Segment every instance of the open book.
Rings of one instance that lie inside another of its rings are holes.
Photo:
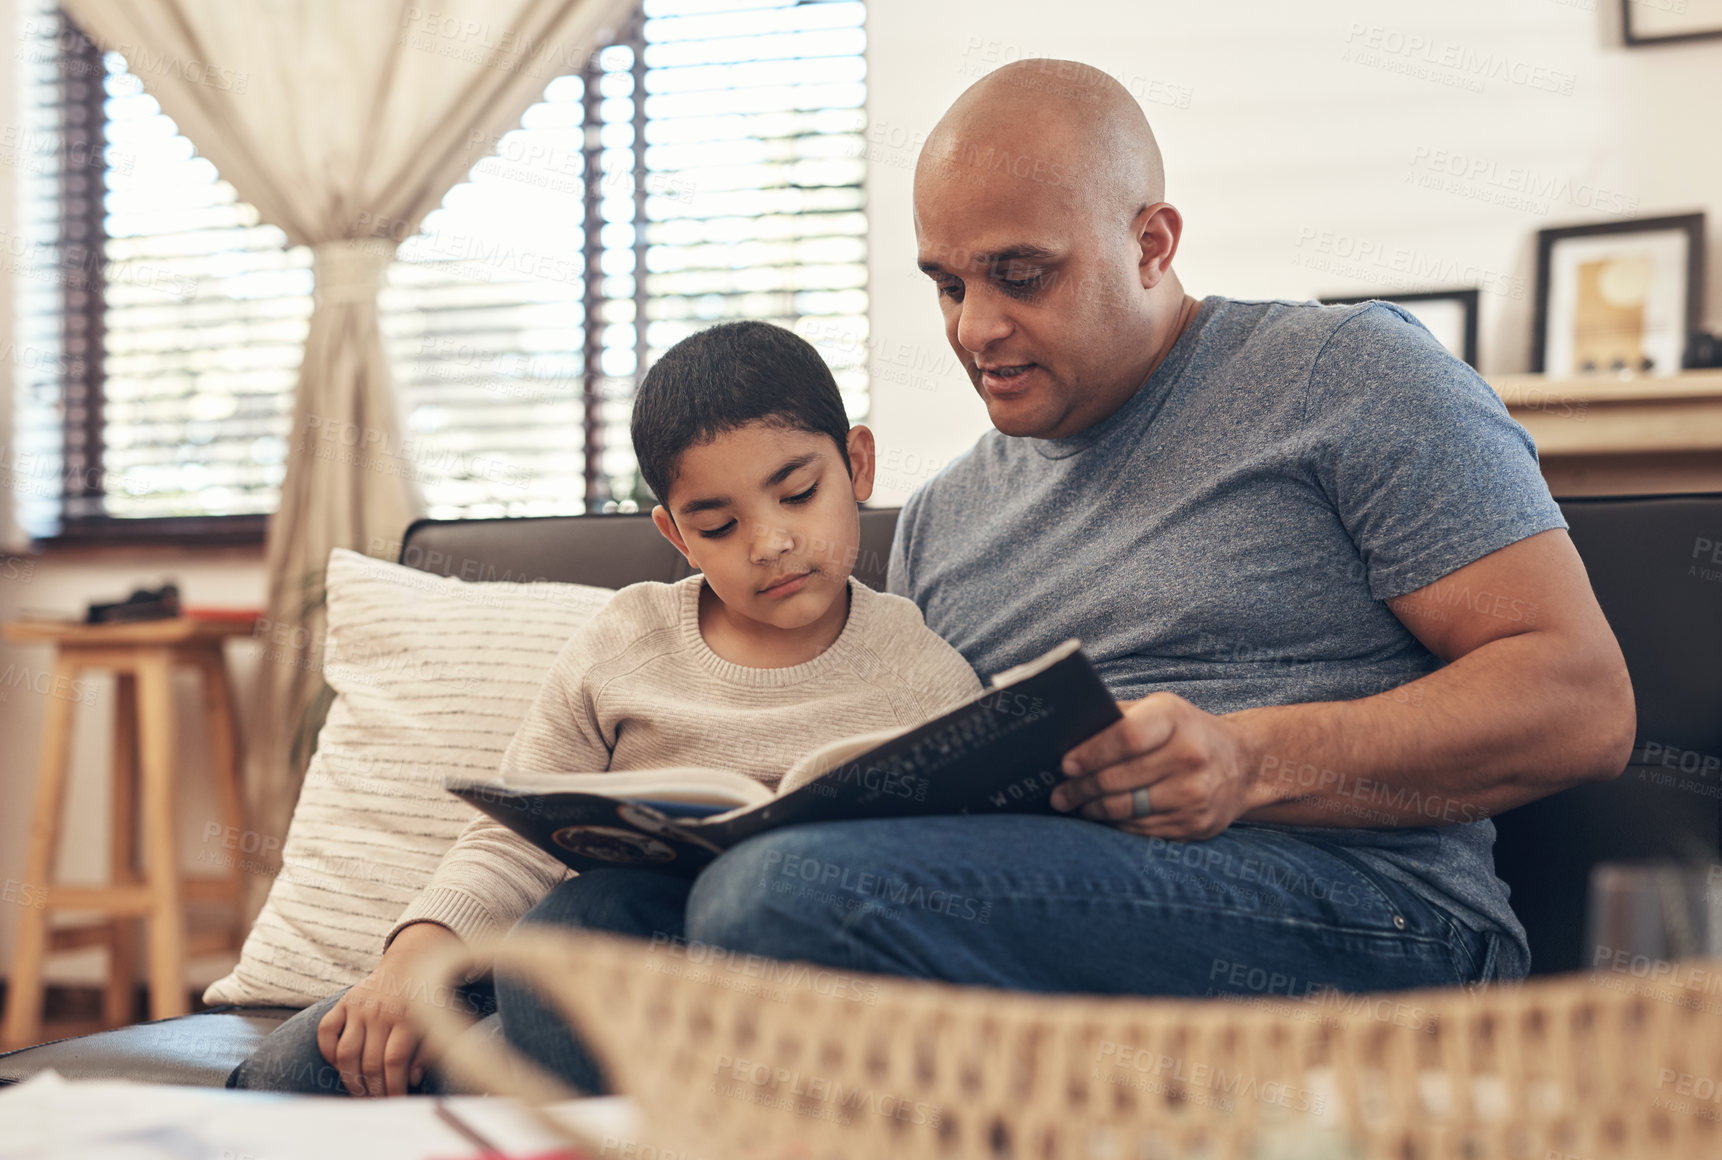
[[[446,788],[578,870],[621,865],[652,867],[692,875],[728,848],[755,834],[784,825],[835,820],[929,815],[1051,812],[1050,793],[1064,779],[1059,767],[1066,752],[1121,717],[1120,711],[1075,639],[1032,661],[997,674],[989,688],[958,707],[919,726],[860,735],[826,745],[803,758],[785,775],[775,791],[740,772],[705,768],[672,768],[596,773],[515,773],[498,779],[449,779]]]

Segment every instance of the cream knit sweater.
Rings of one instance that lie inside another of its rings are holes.
[[[954,649],[926,628],[917,605],[850,580],[851,607],[840,637],[819,657],[791,667],[766,669],[737,666],[712,653],[698,629],[698,604],[703,577],[696,575],[674,584],[645,582],[626,587],[564,647],[502,760],[501,773],[618,771],[673,766],[706,766],[737,770],[773,786],[797,760],[822,744],[861,733],[919,723],[971,697],[982,688],[973,671]],[[554,886],[573,874],[562,863],[487,816],[478,817],[447,852],[426,887],[402,914],[385,941],[411,922],[441,923],[466,940],[507,930]]]

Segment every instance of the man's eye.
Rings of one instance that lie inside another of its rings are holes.
[[[736,521],[732,519],[725,524],[711,530],[699,529],[699,533],[703,538],[712,539],[721,538],[729,533],[736,525]]]
[[[815,484],[804,491],[795,495],[785,497],[783,502],[793,504],[803,504],[808,502],[815,496],[819,486]]]
[[[963,282],[954,279],[949,281],[942,281],[935,284],[939,295],[950,298],[955,301],[961,301],[963,296]]]
[[[1026,272],[1015,269],[1008,269],[995,274],[994,280],[1009,292],[1019,294],[1031,292],[1041,286],[1047,275],[1042,271]]]

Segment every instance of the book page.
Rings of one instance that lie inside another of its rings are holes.
[[[779,796],[802,786],[897,737],[904,735],[925,722],[914,725],[870,732],[828,743],[798,761],[785,775],[779,784],[777,792]],[[1073,637],[1032,660],[995,674],[990,687],[962,704],[954,707],[941,716],[954,715],[973,702],[984,699],[991,691],[1024,681],[1051,667],[1080,649],[1082,643]]]
[[[653,769],[591,773],[517,772],[491,779],[449,779],[448,788],[454,788],[457,783],[525,795],[567,793],[590,793],[618,799],[654,800],[726,807],[747,806],[770,800],[774,792],[757,780],[734,771],[703,767],[670,767]]]
[[[800,760],[781,778],[777,793],[781,795],[805,785],[826,773],[894,738],[910,731],[914,726],[913,725],[861,734],[827,743]]]

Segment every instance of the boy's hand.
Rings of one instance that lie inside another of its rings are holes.
[[[318,1048],[324,1059],[337,1068],[351,1097],[404,1095],[410,1086],[419,1083],[431,1061],[420,1053],[422,1034],[409,1020],[408,986],[412,971],[427,953],[459,939],[452,931],[434,922],[415,922],[398,933],[374,971],[347,991],[318,1023]]]

